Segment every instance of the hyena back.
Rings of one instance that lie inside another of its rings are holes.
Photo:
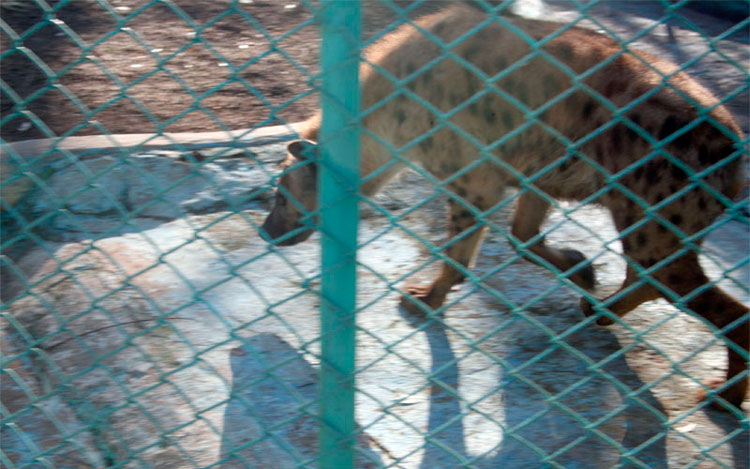
[[[361,147],[362,193],[372,195],[404,166],[403,160],[417,162],[443,183],[449,198],[448,236],[461,238],[445,247],[444,254],[466,268],[477,250],[484,230],[474,213],[487,212],[502,200],[505,186],[521,187],[511,232],[522,244],[538,236],[550,203],[540,192],[557,199],[584,200],[601,193],[594,201],[610,209],[628,262],[626,279],[607,309],[619,317],[646,301],[662,297],[672,302],[688,295],[687,306],[720,329],[725,338],[747,351],[750,346],[748,308],[709,282],[698,262],[699,237],[688,247],[681,240],[703,231],[721,214],[738,190],[742,152],[733,145],[743,137],[735,120],[711,93],[671,64],[639,51],[624,53],[616,42],[599,34],[575,27],[545,41],[563,25],[511,17],[490,23],[446,51],[420,29],[448,45],[487,18],[471,8],[457,7],[418,20],[415,25],[404,25],[367,49],[360,72],[363,130]],[[275,206],[262,228],[281,245],[295,244],[310,236],[300,219],[316,208],[315,165],[303,164],[283,174]],[[576,284],[589,290],[595,284],[593,267],[578,250],[550,248],[542,238],[526,250],[565,273]],[[403,305],[410,309],[440,308],[452,287],[464,280],[463,271],[446,262],[438,278],[428,286],[408,286]],[[739,407],[747,391],[747,360],[732,347],[728,347],[728,384],[711,383],[725,400]],[[317,140],[320,114],[308,120],[299,140],[290,144],[286,166],[306,160],[305,151]],[[543,43],[536,53],[516,29]],[[636,265],[648,270],[658,286],[641,278]],[[593,306],[582,298],[583,313],[593,315]],[[609,317],[601,316],[599,324],[612,323]],[[648,215],[643,207],[659,206]]]

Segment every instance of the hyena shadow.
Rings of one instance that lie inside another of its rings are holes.
[[[592,324],[582,328],[557,344],[533,322],[542,323],[549,332],[562,333],[561,324],[573,325],[583,318],[573,308],[555,312],[555,320],[548,323],[540,313],[528,312],[532,323],[514,318],[500,333],[500,340],[488,340],[477,346],[484,354],[495,357],[501,368],[498,381],[488,384],[489,393],[499,393],[497,408],[489,409],[474,398],[467,401],[461,379],[468,371],[461,361],[462,346],[449,337],[443,324],[438,320],[424,329],[431,353],[431,391],[422,468],[454,467],[462,464],[477,467],[539,468],[556,464],[568,467],[643,467],[667,467],[666,450],[665,410],[638,375],[626,362],[615,335]],[[494,446],[482,443],[483,451],[478,453],[472,438],[487,438],[486,434],[473,427],[466,415],[477,412],[496,423],[500,437]],[[632,454],[632,462],[622,456],[626,452]]]
[[[666,467],[666,411],[639,376],[626,362],[620,341],[613,332],[586,321],[578,306],[578,294],[558,283],[548,272],[518,258],[484,281],[481,288],[468,281],[450,296],[440,319],[425,327],[424,317],[401,308],[401,316],[424,329],[431,356],[429,415],[421,467],[452,467],[467,463],[471,467],[491,467],[534,468],[558,465],[581,467],[641,466]],[[515,255],[510,246],[493,233],[485,241],[472,272],[481,279]],[[612,272],[622,272],[615,253],[603,258],[607,265],[600,269],[607,283],[620,281]],[[472,355],[484,355],[485,364],[472,363]],[[630,464],[620,455],[631,452],[636,463]],[[494,371],[484,370],[487,362]],[[564,233],[575,238],[580,233]],[[510,310],[509,303],[520,307]]]
[[[275,334],[261,333],[242,339],[240,345],[228,352],[232,375],[231,390],[224,414],[220,459],[216,466],[225,469],[237,469],[250,467],[269,468],[315,467],[318,459],[319,408],[318,380],[317,371],[294,346]],[[357,441],[356,467],[369,469],[383,466],[378,455],[370,449],[365,435],[361,433]]]

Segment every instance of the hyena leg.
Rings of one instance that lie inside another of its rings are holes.
[[[750,310],[743,304],[728,295],[717,286],[713,286],[702,291],[687,301],[687,306],[719,329],[723,338],[727,344],[728,364],[726,381],[730,381],[738,375],[745,374],[733,383],[718,392],[720,397],[739,408],[748,391],[748,378],[747,374],[749,367],[747,357],[750,350]],[[709,281],[699,264],[697,253],[691,252],[656,273],[657,279],[680,297],[685,297],[705,286]],[[726,382],[722,380],[705,383],[712,388],[721,388]],[[671,302],[675,301],[671,295],[663,294],[664,298]],[[714,402],[715,407],[724,408],[719,402]],[[701,391],[701,397],[705,397]]]
[[[618,290],[602,301],[612,301],[606,308],[619,318],[645,302],[661,297],[659,290],[639,274],[633,263],[645,268],[654,264],[665,257],[679,245],[679,241],[676,237],[665,234],[660,235],[656,233],[656,224],[652,221],[641,228],[622,237],[623,252],[629,263],[626,270],[626,278]],[[641,218],[642,213],[628,215],[618,212],[614,214],[615,223],[620,230],[625,230],[633,221]],[[589,299],[581,298],[581,308],[585,316],[590,316],[596,314]],[[602,316],[597,319],[597,323],[601,325],[608,325],[613,324],[614,320],[606,316]]]
[[[463,268],[467,268],[478,250],[485,228],[476,226],[476,219],[469,209],[454,200],[448,200],[449,214],[448,230],[449,238],[447,247],[443,249],[443,253],[454,262]],[[424,312],[416,300],[433,309],[437,309],[444,303],[445,299],[451,288],[464,280],[464,273],[450,262],[444,262],[442,268],[441,273],[433,283],[428,285],[408,285],[404,288],[408,294],[403,296],[401,302],[404,307],[413,312]]]
[[[532,193],[526,192],[520,197],[515,210],[512,230],[512,234],[522,242],[526,242],[539,235],[541,226],[546,216],[549,206],[547,201]],[[565,272],[586,261],[586,257],[581,252],[571,249],[559,249],[550,247],[546,245],[542,237],[539,241],[525,249],[553,265],[561,271]],[[585,289],[593,289],[595,284],[595,274],[592,266],[589,264],[584,266],[579,266],[576,271],[570,274],[568,278],[576,284]],[[532,256],[528,259],[537,262]]]
[[[626,273],[626,279],[617,291],[602,301],[606,302],[611,299],[615,300],[606,307],[610,312],[619,317],[623,316],[643,303],[660,297],[658,290],[640,277],[636,270],[632,267],[628,265]],[[591,316],[596,313],[591,302],[585,298],[581,298],[580,306],[585,316]],[[610,325],[614,323],[614,320],[606,316],[602,316],[597,319],[597,324],[602,325]]]

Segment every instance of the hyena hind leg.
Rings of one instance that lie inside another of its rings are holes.
[[[642,269],[652,268],[671,256],[680,246],[680,238],[674,234],[659,229],[659,223],[652,221],[622,237],[623,251],[629,263],[624,283],[618,291],[602,301],[608,304],[607,309],[616,316],[622,316],[642,303],[661,297],[672,303],[679,303],[681,298],[690,298],[686,303],[688,308],[718,328],[727,345],[728,365],[726,380],[707,383],[708,388],[719,388],[718,395],[731,404],[739,407],[748,390],[748,365],[747,354],[750,347],[750,319],[747,307],[731,297],[716,286],[705,287],[709,280],[699,263],[698,254],[692,251],[685,254],[652,272],[649,279],[642,277],[634,266],[639,264]],[[641,211],[612,210],[616,227],[622,232],[646,215]],[[594,313],[591,303],[584,298],[581,303],[584,314],[591,317]],[[603,316],[596,321],[600,324],[611,324],[613,319]],[[721,408],[721,402],[716,400],[715,405]],[[694,297],[689,296],[699,291]]]
[[[451,199],[448,203],[449,213],[447,247],[443,248],[443,254],[454,262],[443,262],[441,273],[435,281],[427,285],[406,285],[405,289],[408,294],[403,296],[401,300],[401,305],[408,310],[415,313],[424,313],[423,305],[434,310],[442,306],[447,295],[454,286],[462,282],[465,277],[463,270],[467,268],[476,254],[481,242],[486,227],[477,226],[477,220],[470,210],[462,204]],[[455,267],[454,263],[461,267]]]
[[[550,247],[546,245],[543,237],[524,249],[543,259],[564,273],[570,271],[568,278],[577,285],[591,291],[595,285],[595,274],[591,263],[585,264],[586,258],[581,252],[571,249],[559,249]],[[519,199],[514,214],[512,233],[520,242],[525,243],[539,235],[541,226],[544,221],[550,205],[547,201],[537,195],[526,191]],[[526,256],[529,260],[538,263],[534,256]]]
[[[687,302],[688,308],[715,326],[727,347],[728,366],[725,380],[711,381],[705,383],[709,388],[718,389],[718,395],[738,409],[748,392],[748,354],[750,350],[750,309],[727,294],[717,286],[712,286],[703,290]],[[688,296],[709,282],[699,263],[697,254],[690,253],[656,273],[657,279],[681,297]],[[720,401],[714,401],[713,405],[721,409],[726,409]],[[669,302],[675,302],[671,295],[663,295]],[[699,397],[705,397],[702,390]]]
[[[621,237],[623,252],[629,263],[627,267],[625,280],[616,292],[601,301],[607,304],[607,311],[620,318],[641,304],[661,297],[661,293],[655,286],[640,275],[634,265],[638,265],[643,269],[648,268],[667,256],[673,246],[677,246],[679,241],[676,237],[665,234],[661,237],[659,246],[648,246],[649,240],[657,239],[655,223],[649,223],[644,227]],[[581,311],[588,317],[596,314],[592,304],[587,298],[581,298]],[[609,316],[602,315],[597,320],[598,325],[609,325],[614,324],[614,320]],[[628,217],[617,213],[614,217],[617,227],[623,229],[626,223],[621,220]],[[658,252],[656,248],[662,248],[662,252]]]
[[[616,292],[601,301],[607,303],[607,310],[612,314],[620,318],[643,303],[656,299],[661,296],[658,290],[650,284],[644,282],[638,285],[635,284],[642,278],[633,267],[627,266],[626,279]],[[588,317],[596,314],[592,303],[587,298],[581,298],[580,305],[583,314]],[[610,316],[600,316],[596,322],[600,325],[611,325],[615,322]]]

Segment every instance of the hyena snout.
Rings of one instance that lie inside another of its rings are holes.
[[[279,214],[278,210],[274,209],[268,216],[261,228],[260,235],[265,241],[270,242],[278,246],[288,246],[297,244],[304,241],[312,235],[313,231],[311,228],[305,229],[305,225],[296,220],[290,220]],[[285,236],[289,234],[293,234],[290,236]]]
[[[309,238],[317,224],[316,206],[317,194],[317,177],[316,166],[313,160],[308,160],[309,154],[314,153],[315,146],[313,141],[298,140],[290,143],[287,148],[289,153],[283,165],[285,169],[279,180],[272,209],[260,230],[260,234],[263,239],[278,246],[289,246],[302,242]]]

